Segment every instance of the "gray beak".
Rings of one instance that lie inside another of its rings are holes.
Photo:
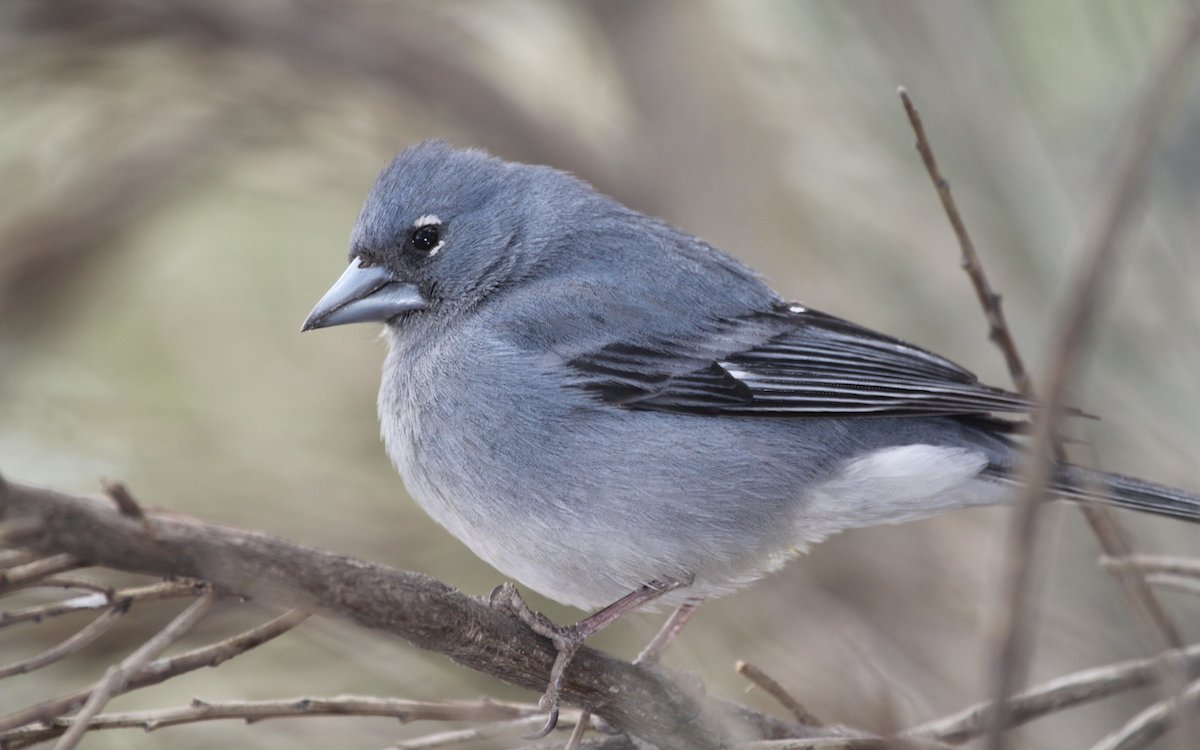
[[[359,322],[384,322],[403,312],[426,309],[428,302],[415,284],[396,280],[389,271],[379,266],[361,267],[355,258],[343,274],[320,300],[302,325],[301,331]]]

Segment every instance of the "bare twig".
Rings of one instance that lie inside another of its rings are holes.
[[[916,145],[960,244],[963,267],[971,280],[989,323],[990,339],[1001,349],[1015,384],[1024,395],[1035,399],[1034,390],[1002,310],[1000,297],[991,287],[980,259],[955,203],[948,182],[941,173],[918,111],[905,89],[901,87],[899,93],[916,136]],[[1138,613],[1160,637],[1155,642],[1161,647],[1179,647],[1181,643],[1177,631],[1142,577],[1138,575],[1123,575],[1119,580]],[[1127,555],[1130,548],[1127,538],[1111,512],[1103,508],[1084,506],[1082,510],[1103,549],[1110,555]],[[1061,443],[1055,440],[1053,447],[1057,460],[1065,462],[1067,457]],[[997,717],[1001,724],[1004,717]]]
[[[365,626],[401,635],[417,646],[446,655],[467,666],[527,688],[542,691],[556,654],[553,644],[531,632],[515,618],[427,577],[305,547],[268,535],[248,532],[169,513],[145,509],[154,532],[151,538],[143,524],[118,512],[111,503],[0,481],[0,519],[34,516],[44,520],[46,528],[37,541],[44,551],[68,551],[95,564],[127,571],[208,579],[221,590],[308,609],[319,609],[350,618]],[[664,748],[715,748],[740,736],[756,736],[745,718],[719,702],[686,692],[663,675],[610,657],[585,646],[567,671],[563,696],[567,703],[587,708],[613,725]]]
[[[127,610],[127,606],[117,605],[110,608],[86,626],[59,644],[30,658],[0,667],[0,679],[33,671],[54,663],[85,647],[110,629]]]
[[[962,265],[972,282],[989,324],[990,338],[1001,350],[1014,383],[1020,392],[1031,399],[1036,399],[1036,394],[1002,310],[1000,296],[991,287],[980,259],[955,203],[948,182],[940,172],[918,111],[905,89],[901,86],[900,95],[916,137],[916,145],[958,239],[962,256]],[[1143,578],[1139,575],[1125,574],[1117,578],[1140,617],[1148,625],[1156,647],[1178,648],[1183,645],[1177,630]],[[1129,554],[1132,546],[1112,511],[1100,506],[1079,506],[1106,555],[1121,556]],[[1066,463],[1069,459],[1061,442],[1054,441],[1055,460]]]
[[[111,599],[114,593],[113,588],[88,578],[69,575],[57,574],[49,577],[31,579],[11,588],[10,590],[33,588],[56,588],[75,589],[94,592]]]
[[[215,720],[239,720],[252,723],[269,719],[324,716],[388,717],[404,723],[424,720],[441,721],[495,721],[542,714],[535,704],[508,704],[488,700],[433,702],[366,696],[299,697],[263,700],[209,702],[194,699],[188,706],[97,715],[87,722],[87,731],[110,729],[139,728],[145,731]],[[76,717],[64,717],[45,724],[30,725],[0,737],[11,748],[22,748],[54,738],[79,722]]]
[[[999,707],[986,745],[992,750],[1001,750],[1006,746],[1007,698],[1023,679],[1027,660],[1033,565],[1041,509],[1053,468],[1052,458],[1058,438],[1058,426],[1064,412],[1068,388],[1092,326],[1095,311],[1116,256],[1119,237],[1138,195],[1151,147],[1165,117],[1170,98],[1183,74],[1187,60],[1200,31],[1200,13],[1190,11],[1163,57],[1147,77],[1145,87],[1131,109],[1132,116],[1116,152],[1115,168],[1084,239],[1081,270],[1050,349],[1054,353],[1044,378],[1042,409],[1035,415],[1033,445],[1023,473],[1023,487],[1010,531],[1002,601],[996,612],[1000,620],[993,659],[994,697]]]
[[[1162,681],[1161,657],[1119,662],[1062,676],[1012,697],[1008,706],[1008,729],[1068,708],[1106,698],[1121,692],[1153,685]],[[951,715],[907,729],[900,734],[909,737],[926,737],[956,744],[968,741],[986,732],[994,717],[994,702],[989,700],[977,703]],[[1175,660],[1190,678],[1200,673],[1200,645],[1193,645],[1180,651],[1168,652],[1162,656]]]
[[[59,553],[28,563],[16,566],[0,573],[0,592],[19,587],[33,581],[59,573],[86,566],[72,555],[64,553]]]
[[[518,735],[523,731],[540,728],[544,721],[543,714],[494,722],[477,727],[439,732],[405,741],[390,746],[385,750],[426,750],[451,746],[479,740]],[[557,727],[563,729],[577,725],[579,717],[578,712],[573,711],[561,713]]]
[[[72,750],[88,730],[88,724],[114,696],[124,692],[129,679],[147,665],[160,653],[184,635],[214,607],[218,598],[215,592],[210,591],[201,598],[191,604],[158,633],[118,664],[110,667],[91,694],[71,726],[55,745],[55,750]]]
[[[953,198],[948,180],[942,175],[927,136],[919,113],[905,88],[900,86],[899,94],[916,137],[916,145],[958,240],[962,255],[962,266],[972,282],[989,326],[989,339],[999,347],[1006,361],[1010,373],[1018,389],[1022,394],[1031,395],[1033,391],[1032,383],[1002,309],[1002,296],[995,292],[987,278],[981,261]]]
[[[799,739],[770,740],[750,742],[739,746],[739,750],[947,750],[948,746],[941,743],[925,740],[903,739],[891,737],[865,736],[828,736],[822,737]]]
[[[291,610],[253,629],[218,642],[171,657],[156,660],[129,679],[124,692],[161,683],[176,676],[205,667],[216,667],[226,661],[261,645],[287,632],[310,616],[301,610]],[[87,700],[96,686],[92,686],[63,697],[52,699],[4,716],[0,716],[0,740],[7,740],[9,736],[3,732],[30,724],[48,722],[82,706]],[[50,726],[46,740],[65,732],[65,727]]]
[[[26,622],[39,623],[46,619],[72,613],[91,611],[108,608],[114,600],[126,601],[131,603],[199,595],[205,591],[204,586],[196,582],[184,581],[167,581],[149,585],[124,589],[113,592],[100,591],[96,593],[73,597],[65,600],[8,611],[0,612],[0,629],[16,624]]]
[[[133,518],[141,519],[145,516],[140,505],[132,495],[125,484],[116,479],[103,479],[101,483],[106,495],[115,502],[122,513]]]
[[[1193,712],[1200,701],[1200,681],[1194,681],[1179,695],[1153,704],[1135,716],[1118,730],[1110,734],[1093,746],[1091,750],[1138,750],[1150,744],[1167,732],[1179,715],[1184,712]]]
[[[1200,581],[1194,578],[1165,574],[1150,574],[1144,579],[1150,584],[1161,589],[1195,595],[1200,593]]]
[[[735,670],[755,685],[761,688],[791,713],[794,718],[800,723],[807,726],[822,726],[822,722],[776,681],[756,666],[741,659],[735,665]]]
[[[579,715],[564,750],[580,750],[583,739],[591,722],[591,713],[583,709]]]
[[[1200,578],[1200,560],[1192,558],[1186,558],[1167,556],[1138,554],[1124,557],[1101,557],[1100,564],[1104,567],[1110,569],[1135,569],[1144,573],[1166,574],[1185,577]]]

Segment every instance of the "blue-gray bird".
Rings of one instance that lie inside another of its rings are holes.
[[[676,632],[699,601],[734,591],[782,565],[798,551],[844,529],[915,520],[958,507],[999,503],[1010,497],[1021,453],[1014,425],[993,415],[1030,412],[1034,405],[1019,395],[981,384],[964,368],[910,344],[781,298],[754,271],[695,237],[623,206],[566,173],[429,141],[406,150],[384,170],[367,199],[351,239],[349,268],[314,308],[303,329],[370,321],[386,324],[388,349],[378,401],[383,440],[412,497],[437,521],[496,569],[554,600],[599,613],[560,630],[503,597],[558,644],[561,656],[544,703],[554,709],[562,673],[579,641],[621,614],[651,601],[680,607],[664,631]],[[1198,521],[1200,497],[1137,479],[1061,465],[1052,486],[1062,496]]]

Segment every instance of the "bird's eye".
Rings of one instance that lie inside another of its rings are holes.
[[[417,250],[425,253],[429,253],[435,250],[441,243],[441,235],[440,228],[435,225],[430,224],[414,228],[409,236],[411,246]]]

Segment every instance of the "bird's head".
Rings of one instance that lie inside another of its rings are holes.
[[[409,315],[450,315],[469,308],[518,277],[536,273],[547,222],[538,207],[547,192],[572,194],[582,185],[564,173],[545,168],[505,162],[479,151],[455,149],[441,141],[429,141],[407,149],[382,172],[366,201],[351,238],[349,267],[318,303],[303,325],[303,330],[360,322],[389,322],[400,326]]]

